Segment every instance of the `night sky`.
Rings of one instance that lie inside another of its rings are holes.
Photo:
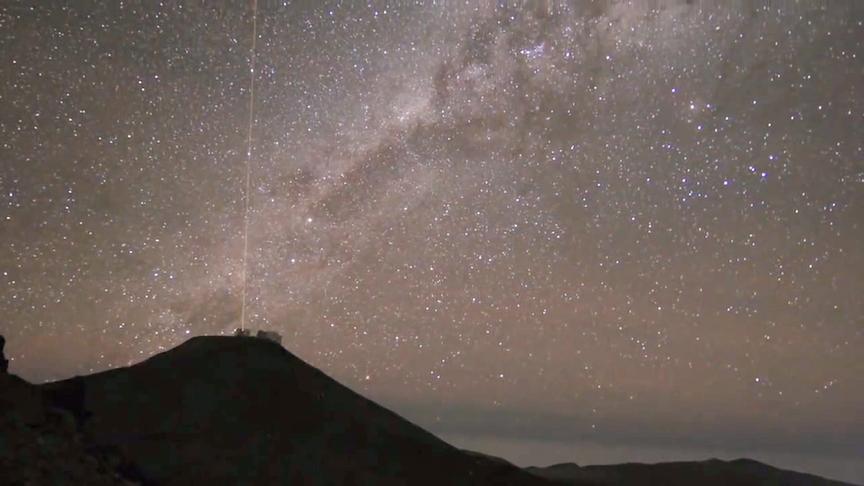
[[[864,47],[864,2],[830,2],[579,2],[567,4],[471,2],[280,2],[259,0],[250,208],[247,326],[277,330],[289,350],[342,382],[450,441],[526,465],[746,457],[842,479],[864,482]],[[199,334],[229,334],[239,325],[252,23],[250,1],[4,1],[0,5],[0,329],[6,339],[11,371],[35,382],[132,364]]]

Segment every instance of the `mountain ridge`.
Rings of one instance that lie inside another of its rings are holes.
[[[132,365],[36,386],[10,374],[0,374],[0,406],[4,411],[0,432],[13,439],[0,448],[0,477],[13,478],[11,484],[117,484],[170,485],[206,481],[213,484],[387,484],[594,485],[712,484],[836,486],[846,484],[811,475],[780,470],[753,460],[684,462],[648,465],[632,463],[610,466],[577,466],[574,462],[521,469],[503,459],[454,447],[388,409],[343,386],[276,343],[255,337],[198,336]]]
[[[673,486],[697,484],[705,486],[734,484],[747,485],[760,485],[807,486],[811,485],[832,486],[855,486],[850,483],[833,480],[810,474],[780,469],[749,458],[741,458],[730,460],[712,458],[700,461],[678,461],[655,463],[645,463],[631,462],[618,464],[581,466],[572,462],[559,463],[544,467],[528,467],[524,469],[531,473],[560,483],[569,484],[615,485],[620,486],[651,486],[656,485]]]
[[[541,479],[510,466],[470,456],[383,407],[342,386],[275,343],[252,337],[195,336],[173,349],[154,356],[138,364],[41,386],[49,397],[82,418],[85,432],[97,446],[115,449],[139,466],[144,479],[155,484],[184,484],[196,481],[223,483],[268,484],[280,481],[308,484],[470,484],[545,484]],[[184,465],[207,463],[207,469],[191,470]],[[159,394],[140,391],[159,389]]]

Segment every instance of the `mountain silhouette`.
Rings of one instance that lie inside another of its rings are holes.
[[[0,484],[185,485],[189,484],[264,485],[287,484],[318,485],[639,485],[718,484],[765,485],[840,485],[815,476],[784,471],[750,460],[583,467],[571,464],[521,470],[503,459],[457,449],[405,419],[346,388],[270,340],[253,337],[194,337],[177,347],[132,366],[36,386],[12,375],[0,372]]]
[[[557,482],[557,484],[582,485],[587,484],[599,486],[613,485],[620,486],[724,486],[728,485],[753,486],[852,486],[847,483],[830,480],[813,475],[783,470],[749,459],[740,459],[729,461],[711,459],[704,461],[674,462],[651,464],[632,463],[613,465],[589,466],[579,466],[573,463],[562,463],[543,468],[535,467],[525,468],[531,473]]]
[[[75,414],[89,440],[100,449],[115,450],[136,466],[138,478],[144,483],[165,484],[438,484],[491,484],[536,485],[548,483],[509,464],[465,453],[393,413],[346,388],[271,341],[252,337],[196,337],[169,351],[157,355],[136,365],[42,386],[50,401]]]

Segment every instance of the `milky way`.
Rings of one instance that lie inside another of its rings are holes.
[[[864,6],[857,2],[797,3],[602,2],[498,4],[275,2],[259,1],[249,246],[249,326],[280,331],[288,349],[341,381],[455,442],[526,463],[680,459],[711,455],[746,456],[864,482],[860,459],[864,442],[864,299]],[[38,382],[130,364],[196,335],[230,333],[239,323],[252,8],[246,2],[12,2],[0,6],[0,330],[7,338],[12,371]]]

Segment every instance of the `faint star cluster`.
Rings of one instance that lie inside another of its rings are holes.
[[[864,336],[864,8],[858,3],[758,2],[720,6],[666,0],[658,2],[275,2],[259,1],[250,223],[249,326],[280,331],[288,349],[338,379],[435,430],[458,433],[654,444],[687,440],[702,446],[784,448],[852,457],[864,438]],[[251,13],[246,2],[95,2],[89,4],[18,1],[0,5],[0,330],[7,338],[13,371],[33,380],[53,379],[129,364],[178,344],[192,335],[230,333],[239,321],[246,119],[249,96]]]

